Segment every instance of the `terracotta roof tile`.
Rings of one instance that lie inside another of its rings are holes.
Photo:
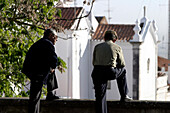
[[[121,24],[123,25],[119,24],[100,24],[97,28],[92,38],[94,40],[103,40],[105,32],[108,30],[113,30],[117,32],[119,39],[117,40],[124,40],[128,41],[133,38],[134,33],[133,29],[135,25],[125,25]]]
[[[81,7],[59,7],[59,10],[60,8],[62,12],[61,15],[62,13],[62,18],[56,17],[57,20],[58,18],[57,23],[63,27],[65,29],[70,29],[74,23],[76,21],[73,19],[78,17],[79,14],[80,16],[80,12],[81,12],[83,8]]]

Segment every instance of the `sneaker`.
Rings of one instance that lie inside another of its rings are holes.
[[[125,97],[121,97],[120,101],[123,102],[128,102],[134,100],[132,98],[127,95]]]

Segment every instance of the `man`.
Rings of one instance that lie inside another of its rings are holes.
[[[23,65],[23,69],[22,72],[31,80],[30,93],[29,103],[29,107],[28,109],[29,113],[39,113],[40,100],[42,89],[44,83],[47,84],[47,91],[48,91],[46,99],[48,100],[59,99],[59,97],[55,95],[55,90],[58,88],[57,79],[55,75],[55,68],[57,67],[58,61],[54,46],[57,40],[57,34],[56,30],[51,28],[52,29],[47,29],[44,33],[44,37],[39,40],[31,46],[27,54]]]
[[[123,55],[121,47],[116,44],[115,43],[118,37],[115,31],[108,30],[110,31],[106,31],[104,38],[105,42],[102,43],[95,46],[93,54],[93,64],[94,68],[92,73],[92,77],[95,91],[96,103],[96,113],[107,113],[107,109],[106,94],[107,84],[108,80],[112,80],[116,79],[117,81],[119,92],[121,97],[120,101],[127,101],[132,99],[127,95],[128,91],[128,89],[126,79],[126,75],[125,64]]]

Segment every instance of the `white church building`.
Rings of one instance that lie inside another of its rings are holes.
[[[157,65],[157,43],[158,45],[157,29],[155,21],[151,21],[145,17],[141,19],[136,21],[136,24],[132,25],[112,24],[98,24],[98,23],[92,14],[88,17],[76,20],[72,20],[76,14],[76,18],[82,17],[86,14],[81,7],[73,8],[75,7],[64,7],[66,8],[61,8],[62,12],[62,18],[71,20],[59,20],[58,23],[65,29],[64,33],[59,33],[60,36],[55,46],[57,55],[63,59],[67,63],[67,68],[66,72],[61,74],[58,70],[56,75],[57,75],[59,86],[57,93],[64,98],[83,99],[94,99],[94,92],[93,85],[91,77],[91,73],[93,69],[92,60],[94,46],[98,44],[103,42],[103,38],[105,31],[110,30],[114,30],[117,32],[119,39],[115,42],[122,47],[123,52],[125,60],[127,72],[127,80],[129,91],[129,95],[135,99],[140,100],[156,100],[156,91]],[[120,97],[115,80],[108,83],[109,85],[107,92],[107,99],[119,100]]]

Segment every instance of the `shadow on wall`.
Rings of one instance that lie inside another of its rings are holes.
[[[91,52],[90,49],[90,41],[89,39],[84,50],[82,50],[82,46],[81,42],[79,45],[80,50],[79,48],[79,63],[80,79],[80,98],[83,99],[94,99],[93,88],[93,86],[91,76],[91,69],[88,68],[90,68],[90,64],[93,62],[90,62],[90,58],[92,57],[90,53]]]

